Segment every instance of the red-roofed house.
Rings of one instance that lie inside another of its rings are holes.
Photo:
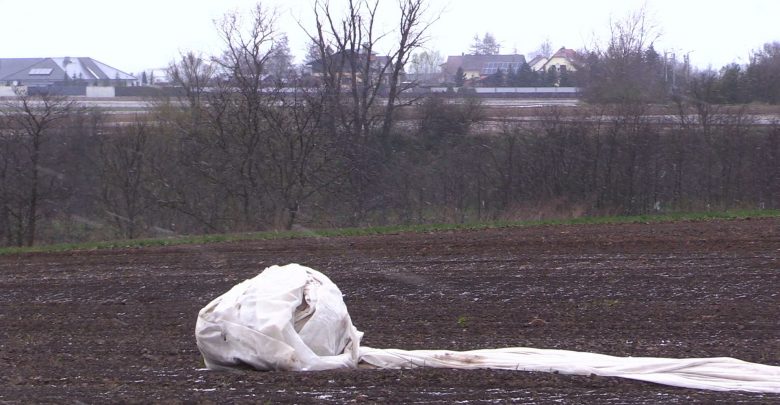
[[[555,67],[556,71],[568,71],[570,72],[577,71],[579,67],[579,56],[576,51],[562,47],[549,58],[543,66],[543,71],[549,71],[551,67]]]

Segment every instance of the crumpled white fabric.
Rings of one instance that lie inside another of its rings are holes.
[[[273,265],[254,278],[242,282],[204,307],[199,313],[196,325],[196,336],[198,347],[203,355],[206,366],[211,369],[232,368],[247,366],[259,370],[279,370],[302,371],[348,368],[355,368],[358,362],[359,342],[362,335],[353,325],[340,291],[330,279],[317,271],[295,264],[282,267]]]
[[[464,351],[379,349],[360,347],[361,333],[353,325],[340,291],[332,281],[320,272],[297,264],[271,266],[254,278],[242,282],[204,307],[198,314],[195,333],[198,347],[209,369],[251,368],[258,370],[276,370],[305,371],[356,368],[360,366],[392,369],[426,367],[465,369],[497,369],[552,372],[567,374],[621,377],[681,387],[722,391],[736,390],[753,392],[780,393],[780,367],[751,363],[728,357],[679,359],[644,357],[618,357],[593,353],[520,347]]]

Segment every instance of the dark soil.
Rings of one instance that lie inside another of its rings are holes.
[[[765,364],[780,365],[780,218],[751,220],[591,226],[560,226],[347,238],[318,238],[132,250],[92,251],[0,257],[0,403],[208,402],[221,403],[333,402],[450,403],[463,400],[478,403],[780,403],[780,395],[689,390],[623,379],[493,370],[473,371],[429,369],[394,371],[361,370],[330,372],[213,372],[204,370],[193,336],[197,311],[212,299],[270,265],[297,262],[324,272],[342,289],[355,326],[365,332],[364,345],[382,348],[472,349],[517,346],[578,350],[625,356],[702,357],[728,356]],[[542,326],[528,325],[535,316],[546,321]]]

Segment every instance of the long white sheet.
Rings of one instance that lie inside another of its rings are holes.
[[[771,393],[780,393],[780,367],[751,363],[728,357],[679,359],[644,357],[618,357],[593,353],[520,347],[466,351],[378,349],[360,346],[361,333],[353,325],[339,289],[329,278],[315,270],[295,264],[284,266],[271,266],[254,278],[242,282],[204,307],[198,314],[195,333],[198,347],[208,368],[217,369],[250,367],[259,370],[283,370],[302,371],[357,368],[359,364],[377,368],[406,368],[429,367],[464,369],[500,369],[526,371],[560,372],[566,374],[622,377],[680,387],[723,391],[734,390]]]

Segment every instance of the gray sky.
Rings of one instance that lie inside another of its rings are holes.
[[[689,53],[693,64],[700,67],[719,67],[731,62],[746,63],[751,50],[757,49],[765,42],[780,41],[780,33],[776,20],[780,13],[780,0],[548,0],[430,0],[432,14],[441,13],[441,18],[433,27],[428,47],[446,56],[467,51],[474,35],[490,32],[502,43],[502,52],[530,53],[548,37],[554,49],[564,46],[577,49],[606,37],[610,19],[621,19],[644,4],[661,35],[655,46],[660,53],[666,50],[680,54]],[[209,55],[218,53],[221,46],[213,21],[231,10],[247,11],[257,0],[133,0],[122,2],[99,0],[0,0],[0,57],[88,56],[130,73],[149,68],[164,67],[181,52],[194,51]],[[304,54],[306,39],[297,21],[312,27],[311,0],[264,0],[263,5],[277,7],[280,17],[279,29],[289,34],[291,50],[298,55]],[[393,15],[395,0],[380,0],[380,10]],[[330,0],[335,10],[344,0]]]

